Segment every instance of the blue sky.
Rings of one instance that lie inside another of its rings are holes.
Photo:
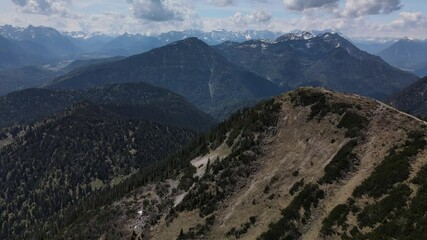
[[[208,31],[219,29],[224,29],[233,31],[256,30],[267,30],[285,32],[296,30],[318,30],[333,29],[341,32],[350,37],[367,39],[374,38],[399,38],[406,37],[423,39],[427,37],[427,1],[423,0],[75,0],[74,0],[1,0],[0,5],[0,24],[9,24],[19,26],[26,26],[30,24],[54,27],[62,31],[69,31],[102,32],[116,34],[127,32],[151,35],[173,30],[197,29]]]

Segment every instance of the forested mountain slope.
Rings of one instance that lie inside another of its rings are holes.
[[[287,34],[273,41],[253,40],[240,43],[223,43],[214,47],[229,60],[240,66],[256,73],[278,84],[292,88],[304,86],[318,86],[342,92],[354,93],[378,99],[382,99],[414,82],[418,79],[416,75],[403,71],[389,65],[380,58],[360,50],[346,39],[335,33],[326,33],[316,36],[306,32],[299,34]]]
[[[56,217],[47,228],[29,232],[35,236],[44,236],[55,239],[77,238],[106,239],[342,239],[425,239],[427,184],[426,122],[400,112],[382,103],[363,97],[330,92],[322,89],[302,88],[267,101],[253,108],[241,111],[172,157],[135,175],[117,186]]]
[[[168,90],[155,87],[145,83],[126,83],[122,84],[113,84],[80,91],[74,90],[30,89],[11,93],[0,98],[0,127],[10,126],[14,124],[29,123],[48,117],[76,103],[86,100],[90,101],[116,114],[128,119],[141,119],[169,125],[189,128],[200,131],[209,129],[215,122],[211,117],[196,108],[187,102],[183,97]]]
[[[223,109],[233,109],[233,106],[278,94],[283,90],[271,82],[253,73],[236,66],[227,60],[204,42],[195,38],[188,38],[142,54],[133,56],[117,62],[102,64],[87,68],[81,71],[73,72],[57,79],[50,85],[51,88],[62,89],[85,89],[113,83],[144,82],[171,90],[187,98],[190,103],[203,110],[219,118],[223,118],[229,114]]]
[[[156,162],[175,152],[195,136],[195,132],[185,129],[161,125],[147,121],[123,119],[119,116],[89,102],[83,102],[76,104],[54,117],[28,125],[3,129],[0,134],[0,211],[0,220],[1,224],[0,239],[34,238],[34,236],[22,236],[28,232],[31,226],[42,224],[56,213],[79,202],[95,193],[97,189],[107,189],[119,183],[140,169]]]
[[[415,116],[427,117],[427,77],[424,77],[408,87],[397,93],[392,96],[388,101],[391,105],[399,109]]]
[[[11,92],[30,88],[39,87],[47,83],[51,80],[58,76],[56,72],[39,67],[26,66],[28,67],[12,68],[8,69],[0,70],[0,96],[4,95]]]
[[[38,62],[43,62],[44,59],[32,53],[27,51],[23,48],[15,41],[7,39],[1,36],[0,37],[0,69],[9,68],[19,67],[27,65],[34,64]]]

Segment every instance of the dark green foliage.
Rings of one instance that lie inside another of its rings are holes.
[[[300,90],[297,96],[292,96],[291,99],[294,104],[294,106],[311,106],[311,112],[307,119],[307,120],[311,120],[315,117],[316,117],[320,120],[329,113],[331,109],[327,103],[327,98],[325,94],[320,92],[316,92]]]
[[[425,166],[423,166],[417,175],[412,181],[412,183],[419,185],[422,187],[427,186],[427,165]]]
[[[277,176],[273,176],[271,180],[270,181],[270,185],[271,185],[277,182],[279,179]]]
[[[326,101],[326,97],[324,93],[316,91],[304,90],[300,90],[291,96],[291,100],[294,104],[294,106],[309,106],[319,102],[325,103]]]
[[[133,231],[130,239],[132,240],[136,240],[137,236],[136,232],[134,231]]]
[[[229,135],[227,139],[227,146],[232,147],[233,144],[235,140],[238,136],[240,133],[240,129],[233,129]]]
[[[347,111],[353,108],[353,105],[347,103],[341,102],[331,102],[329,101],[326,93],[319,92],[315,90],[307,89],[300,89],[293,93],[291,100],[294,104],[294,106],[310,106],[311,111],[307,119],[309,121],[316,117],[317,117],[318,121],[322,120],[328,113],[332,113],[340,115],[344,114]]]
[[[264,193],[266,194],[269,193],[270,189],[270,186],[268,185],[266,185],[264,189]]]
[[[420,151],[424,149],[427,143],[424,138],[424,134],[420,132],[410,132],[408,135],[408,139],[401,148],[400,150],[391,149],[385,158],[375,169],[372,174],[357,187],[353,193],[353,196],[360,197],[365,194],[372,197],[378,198],[387,193],[393,188],[394,184],[404,181],[407,179],[410,173],[410,162],[411,158],[417,155]]]
[[[350,210],[350,206],[347,204],[339,204],[331,211],[328,217],[323,220],[322,225],[321,234],[325,236],[329,236],[335,234],[334,226],[341,226],[346,227],[347,215],[349,214]]]
[[[205,220],[205,224],[199,224],[196,226],[189,229],[187,233],[184,233],[183,229],[181,229],[180,233],[177,239],[178,240],[186,240],[186,239],[190,240],[194,239],[198,239],[206,233],[210,231],[210,227],[214,224],[215,220],[215,215],[213,215],[211,216],[206,218]]]
[[[183,172],[184,174],[179,183],[178,188],[184,190],[184,191],[188,191],[189,189],[193,184],[195,180],[194,177],[193,177],[196,172],[196,168],[192,165],[190,165],[186,168],[185,168]]]
[[[242,235],[246,234],[252,225],[256,225],[255,224],[257,220],[255,216],[251,216],[247,222],[242,224],[241,225],[240,227],[236,229],[235,227],[231,228],[226,234],[226,236],[227,238],[233,236],[236,238],[240,238]]]
[[[316,208],[320,200],[324,198],[324,192],[320,189],[318,185],[314,184],[307,184],[304,188],[293,200],[288,207],[282,210],[282,215],[278,222],[270,223],[268,231],[261,234],[258,239],[298,239],[301,235],[297,227],[300,222],[304,222],[310,217],[311,213],[311,208]],[[304,215],[300,217],[300,210],[304,208]]]
[[[290,194],[293,195],[300,190],[300,188],[304,186],[304,179],[301,179],[301,180],[297,182],[293,185],[289,191]]]
[[[349,138],[353,138],[361,135],[361,131],[366,127],[369,121],[366,117],[362,116],[357,113],[353,111],[347,111],[342,118],[339,124],[338,125],[339,128],[346,128],[347,130],[345,136]]]
[[[164,158],[178,150],[195,136],[194,132],[180,128],[168,127],[148,122],[123,120],[108,112],[89,103],[82,103],[76,105],[59,116],[33,126],[28,126],[27,132],[13,143],[1,149],[0,154],[0,200],[0,222],[6,222],[10,227],[1,231],[0,235],[1,239],[15,238],[29,232],[28,228],[35,224],[42,223],[63,210],[96,193],[95,188],[90,186],[98,180],[97,187],[109,189],[112,178],[129,176],[137,170],[143,168]]]
[[[179,211],[188,210],[200,209],[200,214],[202,217],[210,214],[216,210],[219,203],[228,196],[234,192],[238,182],[244,181],[248,176],[256,170],[253,164],[259,154],[261,154],[259,145],[262,135],[258,136],[258,141],[255,141],[255,133],[264,133],[274,127],[277,121],[277,113],[280,108],[280,104],[275,103],[273,99],[260,105],[254,109],[247,109],[236,115],[229,120],[232,124],[230,126],[233,130],[238,129],[241,133],[239,138],[236,142],[232,149],[232,153],[222,161],[216,161],[210,165],[211,173],[206,173],[196,184],[185,197],[181,204],[176,207]],[[217,137],[211,145],[212,149],[218,147],[225,138],[230,129],[228,129],[217,135]],[[269,186],[265,189],[268,193]]]
[[[410,200],[407,206],[402,200],[409,194],[407,187],[400,186],[403,196],[398,196],[398,188],[395,188],[396,192],[394,199],[399,202],[394,204],[393,199],[388,199],[387,208],[392,209],[393,205],[404,206],[396,209],[395,208],[391,214],[386,213],[387,209],[383,209],[383,206],[378,205],[375,213],[387,215],[386,219],[381,220],[382,224],[380,225],[371,232],[366,234],[357,234],[358,239],[400,239],[404,240],[421,239],[426,239],[427,233],[426,225],[427,227],[427,218],[426,214],[427,210],[427,166],[424,166],[414,179],[414,183],[420,187],[414,198]],[[378,222],[380,219],[378,216]]]
[[[404,112],[420,118],[426,120],[427,116],[427,77],[423,77],[416,82],[404,89],[398,92],[391,97],[388,101],[389,104]]]
[[[255,156],[242,154],[249,148],[260,155],[259,147],[254,144],[259,141],[254,141],[254,133],[273,134],[277,119],[277,114],[282,106],[273,99],[264,102],[253,108],[241,110],[226,121],[213,128],[210,132],[197,138],[191,143],[176,154],[172,156],[143,168],[117,185],[108,189],[97,191],[76,204],[63,209],[60,214],[56,214],[47,224],[37,225],[26,230],[29,236],[38,236],[45,239],[60,239],[75,238],[79,232],[79,223],[86,222],[90,226],[84,226],[85,229],[93,229],[94,238],[98,238],[103,235],[104,231],[92,228],[91,216],[98,211],[105,205],[110,204],[136,189],[149,183],[161,181],[179,176],[184,172],[184,176],[188,181],[183,188],[188,188],[195,180],[192,176],[195,170],[190,161],[199,156],[204,155],[224,142],[228,133],[233,129],[243,129],[242,138],[237,142],[229,159],[210,164],[211,174],[207,174],[199,181],[199,185],[192,190],[195,194],[199,191],[203,192],[203,188],[211,183],[212,177],[215,177],[218,188],[212,188],[215,198],[210,199],[209,192],[205,192],[207,197],[192,195],[200,198],[200,210],[206,215],[214,210],[225,194],[233,193],[235,185],[232,181],[245,178],[255,169],[250,163],[254,160]],[[197,204],[189,204],[181,207],[195,209]],[[100,222],[96,222],[97,226],[108,226]],[[85,234],[81,234],[77,239],[85,238]]]
[[[353,150],[358,144],[358,140],[351,140],[340,149],[333,158],[328,164],[325,168],[325,174],[320,180],[321,183],[326,183],[331,184],[336,181],[343,179],[348,173],[353,171],[360,164],[359,160],[353,152]]]
[[[84,101],[89,101],[108,110],[125,119],[142,120],[153,121],[161,124],[188,128],[200,131],[207,130],[214,125],[214,121],[211,117],[192,106],[182,97],[168,90],[159,88],[143,83],[124,83],[104,86],[83,91],[65,90],[37,89],[29,89],[12,93],[0,98],[0,127],[16,124],[25,123],[31,123],[35,121],[49,117],[77,103]]]
[[[364,227],[369,226],[367,227],[372,227],[376,224],[386,221],[390,217],[397,217],[392,215],[395,215],[395,210],[404,208],[406,206],[406,202],[412,191],[408,186],[404,184],[400,184],[391,190],[389,195],[383,199],[376,203],[366,206],[363,211],[359,213],[358,218],[359,226]]]

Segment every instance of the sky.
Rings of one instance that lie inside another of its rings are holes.
[[[223,29],[231,31],[258,30],[268,30],[278,32],[287,32],[297,30],[334,30],[352,38],[367,39],[407,38],[422,39],[427,39],[427,0],[0,0],[0,25],[10,24],[24,27],[30,25],[53,27],[61,31],[69,31],[100,32],[112,34],[137,33],[148,35],[155,35],[163,32],[196,29],[207,31]]]

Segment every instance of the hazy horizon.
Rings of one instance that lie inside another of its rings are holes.
[[[51,27],[63,32],[78,31],[89,33],[99,32],[115,35],[126,33],[135,34],[155,35],[169,31],[198,30],[209,32],[215,30],[223,29],[227,31],[240,32],[247,30],[266,30],[274,32],[288,32],[296,30],[306,31],[332,29],[354,39],[396,38],[427,39],[427,5],[417,0],[379,0],[375,1],[355,0],[287,0],[280,1],[266,0],[206,0],[200,1],[190,0],[186,1],[166,0],[89,0],[85,1],[73,0],[7,0],[0,3],[1,25],[9,24],[14,26],[25,27],[29,25]]]

